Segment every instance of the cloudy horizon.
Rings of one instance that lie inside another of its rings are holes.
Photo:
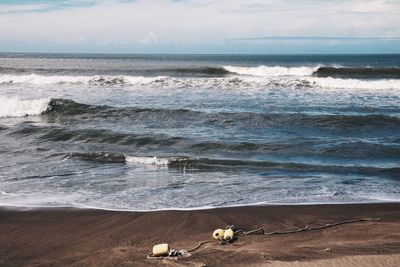
[[[400,1],[387,0],[353,1],[336,0],[332,1],[318,0],[282,0],[249,1],[235,0],[153,0],[149,1],[139,0],[104,0],[100,1],[86,0],[68,0],[60,1],[38,0],[21,0],[13,1],[5,0],[0,2],[0,51],[7,52],[95,52],[118,53],[296,53],[400,53]]]

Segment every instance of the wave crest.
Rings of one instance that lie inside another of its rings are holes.
[[[125,89],[130,88],[160,88],[172,89],[181,88],[185,89],[198,88],[207,89],[211,88],[232,89],[236,88],[245,89],[288,88],[345,89],[351,90],[354,89],[366,89],[377,90],[400,89],[400,79],[382,79],[368,80],[343,78],[304,76],[285,76],[240,76],[220,77],[206,78],[202,77],[192,78],[183,78],[163,76],[153,77],[131,76],[44,76],[34,75],[22,76],[14,75],[6,78],[0,74],[0,83],[12,85],[12,84],[18,84],[49,85],[56,84],[85,84],[91,86],[124,86]]]
[[[313,73],[313,76],[320,77],[326,77],[349,78],[386,78],[396,79],[400,78],[400,68],[382,68],[360,67],[356,67],[352,68],[348,67],[321,67]]]
[[[29,75],[0,75],[0,84],[31,84],[38,85],[61,84],[77,84],[100,85],[114,85],[133,84],[131,85],[140,84],[150,84],[166,77],[162,76],[153,77],[133,76],[118,76],[108,75],[82,76],[60,75],[52,75],[52,76],[33,74]]]
[[[47,110],[50,100],[51,99],[47,98],[28,100],[21,99],[17,97],[0,97],[0,117],[18,117],[32,115],[39,115]]]
[[[223,66],[223,68],[232,73],[243,75],[247,75],[263,77],[291,76],[308,76],[312,75],[316,71],[317,71],[319,67],[292,67],[270,66],[247,67],[231,66]]]
[[[174,159],[163,158],[155,157],[157,156],[151,157],[146,157],[130,156],[126,156],[126,163],[139,164],[149,165],[162,166],[168,166],[171,160],[173,160]]]

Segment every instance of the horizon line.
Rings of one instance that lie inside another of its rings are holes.
[[[251,56],[274,55],[278,56],[281,55],[317,55],[315,56],[322,55],[400,55],[400,51],[395,53],[391,52],[386,53],[382,52],[355,53],[354,52],[348,53],[344,52],[340,53],[335,52],[329,53],[178,53],[170,52],[172,53],[160,52],[46,52],[34,51],[36,52],[28,51],[0,51],[0,55],[3,54],[54,54],[54,55],[58,54],[81,55],[89,54],[108,55],[228,55],[226,56],[233,55],[247,55]]]
[[[368,37],[360,37],[340,36],[264,36],[260,37],[248,37],[230,38],[226,40],[233,40],[231,41],[240,40],[250,40],[248,41],[255,40],[394,40],[392,41],[400,40],[400,37],[380,37],[376,36]]]

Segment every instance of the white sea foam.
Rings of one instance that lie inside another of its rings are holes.
[[[88,76],[64,76],[60,75],[48,76],[33,74],[28,75],[0,75],[0,83],[13,84],[35,84],[39,85],[52,84],[58,84],[67,83],[71,84],[76,83],[85,83],[89,82],[92,77]]]
[[[231,66],[223,66],[223,68],[230,72],[235,73],[241,75],[249,75],[263,77],[291,76],[311,76],[314,72],[318,70],[319,66],[315,67],[304,67],[306,66],[298,67],[292,67],[270,66],[247,67]]]
[[[37,99],[29,100],[25,100],[15,97],[11,98],[7,97],[0,97],[0,117],[17,117],[29,115],[39,115],[47,109],[50,99],[48,98]]]
[[[167,158],[149,157],[142,157],[130,156],[126,156],[126,161],[127,163],[140,164],[148,165],[163,166],[168,166],[169,162],[169,159]]]
[[[44,75],[31,74],[29,75],[0,75],[0,84],[33,84],[37,85],[60,84],[90,84],[97,85],[108,84],[106,85],[115,84],[149,84],[157,81],[166,77],[161,76],[155,77],[131,76],[110,76],[112,75],[101,76],[97,75],[93,76],[79,76],[57,75],[48,76]]]
[[[304,67],[292,68],[268,67],[270,71],[263,76],[262,74],[264,67],[259,70],[255,68],[232,67],[240,69],[248,69],[254,73],[260,72],[260,76],[251,75],[247,76],[239,75],[232,77],[206,78],[185,78],[162,76],[153,77],[133,76],[45,76],[33,74],[29,75],[0,75],[0,84],[27,84],[40,85],[63,84],[84,84],[98,86],[123,85],[125,89],[131,86],[136,86],[133,88],[144,87],[181,88],[187,89],[194,88],[220,88],[224,89],[241,88],[275,88],[279,87],[290,88],[299,88],[303,87],[312,88],[358,89],[384,90],[391,89],[400,90],[400,79],[361,80],[359,79],[349,79],[326,77],[312,77],[313,68]],[[242,74],[247,73],[243,70]]]
[[[313,87],[331,88],[346,89],[380,89],[384,90],[393,89],[400,89],[400,80],[392,79],[370,80],[347,79],[326,77],[328,78],[307,77],[305,80],[310,82]]]

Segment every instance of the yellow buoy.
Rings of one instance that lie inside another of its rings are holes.
[[[224,237],[224,230],[220,229],[216,229],[213,233],[213,238],[218,240],[222,240]]]
[[[168,255],[170,251],[169,245],[166,243],[162,244],[159,244],[154,246],[152,252],[152,256],[158,257],[163,256],[168,256]]]
[[[224,233],[223,239],[226,240],[232,240],[234,236],[234,234],[233,230],[229,228],[230,229],[225,230]]]

